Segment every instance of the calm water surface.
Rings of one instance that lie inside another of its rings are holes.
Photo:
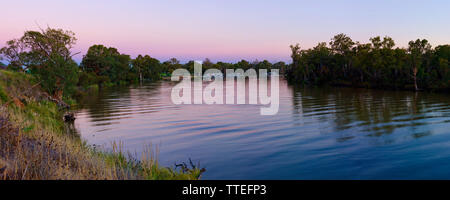
[[[168,82],[160,82],[103,91],[84,100],[77,114],[76,127],[80,134],[91,144],[110,146],[111,141],[123,141],[126,150],[140,154],[145,144],[159,144],[159,162],[166,166],[189,160],[200,161],[207,170],[202,179],[450,179],[450,95],[437,94],[342,88],[300,88],[291,86],[281,79],[280,86],[280,110],[276,116],[259,116],[260,106],[256,105],[173,105],[170,97],[171,87],[176,83]]]

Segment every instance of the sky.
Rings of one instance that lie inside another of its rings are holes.
[[[408,41],[419,38],[427,38],[433,46],[450,43],[450,1],[446,0],[366,0],[318,0],[314,1],[272,0],[164,0],[157,1],[147,0],[79,0],[75,1],[53,0],[27,1],[23,0],[5,1],[1,2],[0,33],[0,47],[4,46],[7,40],[18,38],[27,30],[37,30],[41,27],[61,28],[75,32],[78,41],[73,52],[81,52],[74,58],[78,63],[91,45],[100,44],[117,48],[121,52],[135,57],[140,54],[147,54],[162,61],[175,57],[183,62],[208,58],[213,61],[235,62],[244,59],[251,61],[267,59],[272,62],[281,61],[290,62],[290,52],[289,45],[299,43],[303,49],[313,47],[319,42],[329,42],[334,35],[344,33],[351,37],[354,41],[369,42],[369,37],[379,36],[391,36],[401,48],[407,46]]]

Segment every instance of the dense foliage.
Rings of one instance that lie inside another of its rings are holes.
[[[79,85],[81,86],[85,86],[93,84],[98,84],[100,87],[104,84],[115,84],[139,82],[147,80],[158,80],[171,74],[175,69],[183,68],[193,73],[194,69],[194,61],[190,61],[182,65],[176,58],[172,58],[162,63],[158,60],[147,55],[139,55],[134,59],[132,59],[127,55],[119,53],[117,49],[110,47],[106,47],[102,45],[94,45],[89,48],[87,53],[83,58],[80,67],[82,71],[81,73]],[[277,68],[283,70],[287,67],[284,62],[279,62],[272,64],[266,60],[260,62],[256,61],[250,63],[244,60],[234,64],[222,62],[213,63],[209,59],[205,59],[202,63],[203,72],[211,68],[218,69],[225,73],[225,69],[236,69],[241,68],[245,70],[252,68],[257,69],[268,69]]]
[[[157,60],[148,56],[139,56],[135,59],[131,59],[128,55],[121,54],[114,48],[108,48],[101,45],[93,45],[84,57],[80,67],[72,58],[71,50],[76,41],[73,32],[48,28],[40,31],[27,31],[21,38],[13,40],[7,42],[6,46],[0,49],[0,59],[6,59],[8,65],[0,64],[0,133],[0,179],[5,180],[68,179],[111,180],[136,179],[158,179],[197,180],[205,170],[191,164],[191,166],[183,165],[180,169],[163,167],[159,165],[151,147],[144,147],[144,152],[139,160],[121,150],[115,142],[111,151],[103,151],[88,145],[77,134],[73,134],[73,124],[63,122],[66,117],[64,113],[69,106],[61,100],[68,100],[75,95],[74,91],[82,92],[83,87],[95,85],[128,83],[139,79],[159,79],[163,65]]]
[[[31,73],[39,79],[42,87],[49,93],[60,99],[62,98],[64,92],[70,93],[73,89],[78,80],[78,66],[72,59],[71,50],[76,41],[73,33],[69,31],[65,31],[60,29],[49,29],[38,31],[27,31],[21,38],[8,41],[7,46],[0,49],[0,54],[8,60],[9,62],[8,68],[17,71],[26,71]]]
[[[116,48],[103,46],[99,44],[91,46],[79,65],[71,58],[76,54],[72,54],[71,50],[76,41],[73,32],[57,29],[47,28],[46,30],[36,31],[27,31],[21,38],[8,41],[5,47],[0,50],[0,58],[4,59],[8,62],[7,66],[0,62],[0,68],[7,68],[14,71],[19,71],[29,73],[37,77],[42,87],[50,94],[60,99],[63,95],[71,96],[76,86],[80,88],[87,88],[94,85],[101,87],[105,85],[115,85],[133,83],[137,82],[158,80],[164,77],[170,76],[173,71],[179,68],[184,68],[192,72],[194,71],[194,61],[190,61],[182,65],[176,58],[172,58],[162,63],[158,60],[148,55],[138,55],[134,60],[128,55],[120,53]],[[259,69],[266,69],[277,68],[281,70],[285,69],[286,64],[283,62],[272,64],[266,60],[261,62],[257,61],[250,63],[244,60],[234,64],[222,62],[213,63],[208,59],[203,60],[203,71],[212,68],[217,68],[224,72],[227,69],[234,69],[241,68],[245,70],[252,68]]]
[[[122,54],[118,52],[117,48],[109,48],[102,45],[94,45],[89,48],[87,54],[83,58],[81,64],[81,68],[84,73],[82,77],[83,78],[90,75],[94,77],[93,81],[89,79],[88,84],[98,83],[100,86],[104,83],[114,82],[117,83],[125,82],[127,80],[127,76],[130,69],[130,65],[131,59],[129,55]]]
[[[433,49],[426,39],[410,41],[407,48],[396,47],[393,39],[387,36],[383,38],[378,36],[371,38],[369,43],[354,42],[351,38],[344,34],[338,34],[332,38],[328,44],[324,42],[320,43],[314,48],[302,50],[298,44],[291,46],[291,52],[292,64],[287,66],[284,62],[272,63],[266,60],[250,62],[243,60],[236,63],[219,62],[215,63],[206,58],[203,62],[203,71],[213,68],[218,69],[225,73],[225,69],[279,69],[290,82],[319,85],[323,84],[373,88],[450,90],[450,70],[449,66],[450,52],[450,45],[440,45]],[[134,60],[128,55],[120,53],[116,48],[99,45],[93,45],[83,57],[80,66],[72,59],[73,55],[71,51],[76,39],[73,32],[56,29],[48,28],[40,31],[27,31],[21,38],[8,41],[5,47],[0,49],[0,56],[7,61],[8,65],[0,64],[2,68],[30,73],[38,78],[42,87],[50,94],[58,98],[65,94],[70,95],[76,86],[84,88],[94,85],[98,86],[124,84],[149,80],[157,80],[170,75],[175,69],[184,68],[192,72],[194,71],[194,60],[183,64],[175,58],[162,62],[148,55],[138,55]]]
[[[450,45],[442,45],[438,46],[433,49],[426,39],[409,42],[408,48],[395,48],[395,43],[393,39],[389,37],[374,37],[370,39],[370,43],[365,43],[355,42],[349,37],[344,34],[340,34],[333,37],[329,43],[320,43],[315,47],[311,49],[302,50],[298,44],[291,46],[291,57],[293,62],[288,68],[286,72],[287,79],[292,82],[317,85],[324,84],[374,88],[409,89],[418,90],[423,89],[446,90],[450,89],[450,70],[448,62],[450,58]]]

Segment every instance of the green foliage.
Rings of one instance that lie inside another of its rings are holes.
[[[278,62],[274,64],[273,64],[266,60],[260,61],[262,62],[256,61],[255,61],[251,63],[245,60],[242,60],[238,62],[233,64],[234,63],[219,62],[215,63],[209,60],[210,59],[205,59],[202,64],[202,68],[203,72],[204,72],[209,69],[215,68],[223,72],[221,73],[226,73],[226,69],[235,69],[233,70],[240,69],[247,70],[252,68],[257,70],[260,69],[267,69],[269,73],[271,69],[278,69],[281,71],[285,71],[287,67],[285,63],[283,62]],[[194,70],[194,61],[189,61],[189,62],[181,66],[182,68],[186,69],[193,74]],[[167,61],[162,64],[165,65],[169,62]]]
[[[194,180],[199,179],[204,170],[196,168],[182,171],[178,171],[163,167],[159,165],[154,152],[152,148],[146,149],[140,160],[132,156],[128,156],[120,150],[111,152],[93,148],[81,139],[78,134],[72,134],[71,126],[64,123],[63,114],[57,104],[46,100],[44,93],[37,87],[30,91],[25,92],[30,86],[35,84],[35,77],[19,72],[0,70],[0,99],[4,94],[8,100],[18,96],[23,98],[26,103],[21,106],[14,104],[7,106],[1,106],[0,117],[6,127],[0,135],[0,139],[3,145],[0,146],[0,164],[6,164],[8,170],[0,174],[0,179],[28,179],[39,180],[83,179],[96,180],[117,179],[121,180],[126,179],[179,179]],[[66,97],[65,101],[70,103],[70,99]]]
[[[173,71],[177,69],[184,67],[182,66],[184,65],[180,64],[180,60],[179,62],[176,58],[173,58],[169,59],[169,60],[162,63],[163,69],[163,73],[173,74],[172,73]],[[193,67],[192,68],[193,70]]]
[[[135,82],[148,80],[152,81],[169,76],[175,70],[179,68],[185,68],[192,72],[194,71],[194,62],[192,61],[182,65],[176,58],[172,58],[163,63],[158,60],[147,55],[143,56],[139,55],[135,59],[131,59],[129,55],[121,54],[116,48],[99,45],[94,45],[90,47],[86,55],[84,55],[80,67],[72,60],[71,48],[75,43],[76,39],[72,32],[59,29],[53,29],[49,28],[40,32],[34,31],[27,31],[22,38],[14,40],[8,41],[7,46],[1,49],[0,53],[9,60],[8,69],[30,73],[37,77],[42,87],[49,93],[62,100],[64,93],[67,97],[74,95],[75,85],[85,91],[93,85],[98,85],[98,87],[116,85],[124,85]],[[233,69],[241,68],[245,70],[252,68],[259,69],[271,69],[273,65],[269,61],[265,60],[261,62],[255,60],[253,63],[243,60],[235,64],[222,62],[214,63],[208,59],[204,59],[203,66],[204,71],[211,68],[217,68],[224,72],[227,69]],[[278,63],[276,68],[283,70],[286,68],[284,63]],[[77,91],[78,95],[84,91]]]
[[[130,55],[120,54],[116,48],[109,47],[109,48],[102,45],[94,45],[89,48],[87,54],[83,58],[81,65],[81,69],[88,74],[95,75],[95,81],[100,87],[105,83],[111,82],[112,83],[119,83],[127,80],[128,73],[131,69],[130,64],[131,60]],[[93,77],[87,78],[89,79]]]
[[[41,81],[41,85],[47,92],[51,94],[55,94],[59,91],[63,91],[63,93],[68,95],[72,94],[78,81],[78,65],[72,60],[66,61],[62,56],[55,55],[53,58],[53,62],[46,63],[45,65],[38,66],[31,68],[31,73],[37,76],[40,81]]]
[[[325,43],[320,43],[312,49],[302,50],[299,45],[291,46],[291,56],[293,63],[286,69],[286,76],[289,81],[310,84],[319,84],[342,85],[361,87],[402,89],[433,89],[446,90],[450,89],[450,72],[448,64],[449,54],[449,45],[442,45],[437,47],[433,50],[427,40],[420,40],[410,41],[408,49],[400,48],[395,48],[395,43],[393,39],[387,36],[383,38],[378,36],[369,39],[371,42],[365,44],[353,41],[343,33],[333,37],[328,47]]]
[[[132,60],[132,66],[131,71],[133,75],[130,76],[140,81],[147,80],[159,80],[160,78],[159,74],[163,72],[163,67],[159,60],[158,60],[147,55],[144,56],[140,55],[139,56]]]
[[[98,78],[95,73],[91,72],[89,72],[81,71],[79,74],[78,86],[84,89],[86,89],[92,85],[97,84],[98,84]]]
[[[243,60],[239,61],[239,62],[235,64],[235,68],[237,69],[241,68],[239,69],[247,70],[251,68],[250,64],[249,62],[245,60]]]
[[[21,38],[8,41],[7,46],[0,49],[0,54],[10,62],[8,69],[16,71],[27,71],[38,77],[42,87],[48,92],[58,98],[62,98],[64,92],[69,93],[72,91],[78,79],[76,63],[72,59],[71,50],[76,41],[76,39],[73,32],[57,29],[47,28],[46,30],[36,31],[26,31]]]

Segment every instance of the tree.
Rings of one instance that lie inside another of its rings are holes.
[[[226,69],[233,69],[234,67],[234,65],[230,63],[221,62],[217,62],[216,65],[219,70],[223,73],[226,73]]]
[[[278,69],[280,73],[281,74],[285,73],[286,67],[286,63],[281,61],[276,63],[275,62],[272,66],[272,69]]]
[[[161,74],[163,70],[160,61],[155,58],[153,58],[149,56],[145,56],[146,62],[146,68],[144,68],[144,72],[145,78],[147,78],[151,80],[156,80],[160,79],[160,74]]]
[[[371,74],[373,79],[376,83],[378,85],[380,80],[383,75],[382,73],[383,67],[384,69],[383,62],[384,58],[382,56],[381,49],[382,45],[381,36],[376,36],[378,37],[370,38],[371,43],[370,56],[370,63],[372,71]]]
[[[345,55],[349,53],[355,43],[353,42],[351,38],[346,35],[342,33],[337,35],[332,38],[330,43],[331,49],[334,53],[342,55]]]
[[[383,39],[382,44],[382,48],[385,49],[390,49],[390,50],[395,46],[395,42],[394,41],[391,37],[385,36]]]
[[[26,67],[30,65],[24,62],[28,61],[27,60],[26,57],[28,54],[28,50],[25,44],[19,39],[12,39],[14,40],[7,41],[7,46],[0,49],[0,53],[9,63],[8,68],[13,70],[16,71],[23,71],[23,67]]]
[[[173,58],[169,59],[170,60],[164,62],[163,65],[165,73],[169,73],[170,74],[175,70],[182,67],[183,65],[180,64],[180,61],[175,58]]]
[[[205,58],[205,59],[202,63],[202,69],[203,73],[207,70],[213,68],[214,68],[214,63],[212,61],[211,62],[209,58]]]
[[[373,65],[372,58],[372,47],[370,43],[368,44],[363,44],[357,43],[356,46],[356,54],[353,58],[353,62],[355,67],[355,69],[359,75],[359,81],[362,83],[368,79],[373,77],[373,76],[370,71],[370,68],[371,70]],[[370,77],[368,78],[364,78],[368,76]]]
[[[190,73],[193,73],[194,71],[194,62],[195,61],[191,60],[190,61],[183,65],[183,68],[187,69]]]
[[[441,83],[441,87],[450,87],[450,67],[449,63],[450,57],[450,45],[440,45],[435,48],[433,57],[432,62],[432,66],[435,66],[438,77],[436,78],[439,78]]]
[[[249,69],[250,68],[250,64],[249,62],[245,60],[242,60],[240,61],[234,65],[234,68],[237,69],[243,69],[245,71]]]
[[[139,76],[139,81],[142,82],[143,80],[143,73],[145,66],[145,60],[143,56],[139,55],[138,54],[138,58],[137,56],[133,61],[132,59],[132,67],[136,72],[137,70],[137,72]]]
[[[292,74],[292,76],[288,76],[288,80],[292,81],[293,80],[301,80],[304,82],[307,80],[305,67],[301,67],[302,57],[302,53],[300,45],[298,43],[295,45],[290,45],[291,53],[292,63],[290,67],[287,72],[287,74]]]
[[[430,51],[431,50],[431,46],[428,42],[428,41],[424,39],[422,40],[418,39],[415,41],[411,41],[409,42],[408,51],[410,58],[410,63],[412,71],[412,75],[414,83],[414,87],[416,91],[418,90],[417,79],[417,75],[423,63],[424,59],[424,55]]]
[[[342,68],[342,72],[344,77],[348,75],[347,74],[348,69],[352,67],[351,65],[352,55],[352,50],[355,44],[350,37],[342,33],[333,37],[330,43],[331,49],[335,55],[337,64],[341,66]]]
[[[89,48],[87,54],[83,58],[81,65],[82,70],[86,72],[95,74],[97,77],[97,84],[101,87],[105,82],[120,83],[126,81],[129,70],[130,72],[131,66],[130,68],[131,59],[129,55],[122,54],[115,48],[110,47],[106,47],[102,45],[94,45]]]
[[[269,61],[265,60],[264,60],[258,63],[257,64],[256,70],[257,69],[267,69],[269,73],[271,68],[272,68],[272,65]]]
[[[9,62],[10,68],[21,71],[24,69],[30,70],[30,72],[40,80],[41,86],[48,92],[58,99],[62,98],[64,92],[71,92],[78,79],[78,67],[72,58],[75,54],[72,54],[71,50],[76,42],[76,39],[73,32],[60,29],[53,29],[49,27],[48,29],[37,31],[27,31],[21,38],[8,41],[7,46],[1,49],[0,52]]]
[[[417,40],[409,42],[409,48],[395,48],[395,43],[393,39],[387,36],[383,37],[377,36],[370,39],[370,43],[366,43],[354,42],[342,33],[332,38],[329,48],[325,43],[320,43],[311,49],[301,50],[299,45],[291,45],[291,52],[292,63],[287,69],[285,75],[289,81],[299,81],[309,84],[320,84],[343,85],[361,87],[371,87],[401,89],[427,89],[450,90],[450,70],[448,61],[450,58],[450,45],[441,45],[433,49],[427,40]]]
[[[141,82],[145,79],[147,79],[156,80],[160,78],[159,76],[161,72],[162,71],[160,62],[156,59],[151,57],[148,55],[143,56],[141,55],[137,55],[139,56],[132,60],[132,68],[133,72],[137,73],[139,78],[140,83]]]
[[[308,83],[321,84],[326,82],[332,79],[333,62],[332,64],[331,62],[333,59],[331,50],[328,48],[326,43],[322,42],[317,44],[314,48],[305,50],[301,50],[299,45],[291,46],[291,50],[292,66],[286,73],[293,73],[295,77],[293,78],[296,80],[300,79],[304,83]],[[288,79],[291,80],[293,79],[288,76]]]
[[[321,42],[323,43],[319,43],[312,49],[307,51],[309,55],[305,57],[309,59],[306,63],[311,69],[310,68],[310,73],[312,73],[314,81],[318,83],[321,83],[330,79],[331,79],[330,74],[331,69],[329,68],[333,65],[330,63],[331,59],[331,55],[332,55],[330,50],[327,46],[325,42]]]

